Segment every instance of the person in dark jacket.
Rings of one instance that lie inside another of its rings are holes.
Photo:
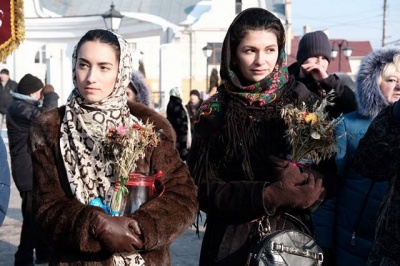
[[[0,226],[2,225],[4,220],[7,213],[10,196],[10,172],[7,153],[7,150],[2,137],[0,137]]]
[[[326,108],[330,118],[336,118],[343,114],[350,112],[355,111],[357,105],[354,93],[347,80],[339,77],[343,75],[329,74],[327,71],[330,61],[331,53],[332,49],[327,35],[322,31],[313,31],[305,34],[300,40],[296,57],[297,61],[289,66],[289,73],[294,76],[296,80],[302,83],[311,91],[323,97],[329,94],[330,100],[333,104]],[[335,203],[335,197],[337,185],[336,167],[334,157],[333,156],[318,163],[318,165],[314,164],[311,167],[324,175],[324,184],[326,188],[326,193],[324,202],[320,205],[318,209],[312,213],[313,232],[319,245],[325,249],[325,260],[324,265],[334,265],[334,253],[333,238],[334,218],[329,215]]]
[[[388,57],[377,63],[384,65],[388,62],[394,62],[391,68],[391,75],[381,82],[385,84],[385,90],[381,85],[382,94],[390,96],[387,101],[380,101],[380,105],[384,108],[371,123],[365,135],[360,141],[354,156],[354,169],[362,175],[371,178],[377,183],[388,180],[389,184],[380,207],[375,229],[375,235],[372,249],[368,258],[366,265],[375,266],[389,266],[400,265],[400,175],[400,100],[400,78],[399,55],[394,58]]]
[[[330,116],[334,118],[338,117],[340,114],[355,111],[357,106],[354,93],[348,85],[340,79],[340,75],[330,74],[327,71],[330,61],[332,49],[327,35],[322,31],[308,32],[300,39],[296,57],[297,62],[296,62],[289,66],[289,73],[294,76],[296,80],[301,82],[310,90],[314,93],[325,96],[334,89],[333,106],[328,106],[327,110]]]
[[[168,103],[166,112],[168,121],[170,122],[175,131],[176,135],[176,147],[179,152],[180,156],[183,161],[186,161],[188,158],[191,141],[191,136],[190,121],[188,113],[184,105],[183,105],[179,90],[180,89],[176,87],[170,90],[170,98]]]
[[[310,211],[307,209],[317,202],[324,190],[321,179],[317,178],[313,173],[304,171],[290,162],[276,157],[285,157],[289,148],[284,137],[286,126],[281,116],[281,110],[287,103],[298,107],[304,102],[313,101],[314,95],[302,84],[289,77],[285,60],[285,32],[281,20],[265,9],[259,8],[249,8],[238,14],[230,26],[223,42],[220,74],[222,82],[217,93],[206,100],[201,106],[195,120],[195,129],[188,164],[192,175],[198,186],[198,198],[201,211],[207,214],[206,227],[202,245],[199,265],[219,265],[242,266],[246,264],[253,243],[257,240],[254,236],[257,229],[257,219],[268,215],[272,232],[279,229],[294,228],[293,224],[282,217],[284,212],[292,212],[299,218]]]
[[[199,91],[197,90],[192,90],[191,89],[189,97],[190,96],[189,102],[185,105],[185,107],[189,115],[190,120],[191,124],[190,126],[191,130],[192,135],[193,134],[194,126],[194,121],[197,114],[199,108],[203,102],[203,99],[202,99]]]
[[[3,127],[6,117],[7,109],[10,104],[12,100],[12,93],[16,91],[17,89],[17,83],[9,77],[9,70],[7,69],[2,69],[0,72],[0,132]]]
[[[374,51],[363,59],[356,78],[355,92],[358,105],[357,111],[346,114],[336,129],[337,147],[336,162],[338,174],[340,180],[336,197],[335,228],[335,235],[336,259],[337,265],[366,265],[367,259],[372,247],[379,207],[388,186],[388,181],[379,182],[369,179],[355,171],[353,164],[354,157],[359,141],[364,135],[372,121],[381,110],[400,99],[400,89],[394,80],[400,80],[400,49],[391,48],[389,49],[383,48]]]
[[[32,161],[28,149],[28,138],[30,126],[37,117],[44,112],[53,108],[57,107],[58,96],[53,89],[46,88],[43,92],[43,104],[41,105],[40,101],[44,85],[40,79],[30,74],[26,74],[20,81],[18,85],[18,92],[13,92],[13,100],[8,109],[6,124],[7,124],[12,175],[14,181],[22,199],[22,203],[21,208],[23,219],[22,229],[20,239],[20,243],[15,254],[15,266],[24,265],[33,265],[34,261],[34,250],[36,254],[36,263],[40,263],[47,262],[49,254],[48,246],[36,232],[34,229],[32,217],[32,190],[33,176]]]

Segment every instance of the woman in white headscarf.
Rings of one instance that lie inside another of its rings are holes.
[[[75,87],[68,99],[66,105],[48,112],[39,117],[32,126],[30,144],[34,164],[34,203],[35,219],[38,229],[44,233],[54,249],[50,263],[54,265],[141,265],[170,265],[169,245],[176,238],[192,223],[197,209],[196,189],[186,166],[180,159],[175,147],[173,130],[167,120],[148,107],[135,103],[127,103],[126,89],[131,77],[131,58],[126,40],[107,30],[90,30],[82,37],[73,52],[73,78]],[[137,161],[136,171],[149,175],[162,171],[163,175],[161,179],[164,189],[162,195],[145,203],[135,212],[115,217],[108,215],[107,208],[90,205],[97,198],[103,203],[117,185],[118,177],[113,175],[113,166],[106,155],[103,145],[98,141],[111,129],[129,123],[139,123],[149,121],[160,134],[160,141],[157,146],[146,149],[144,158]]]

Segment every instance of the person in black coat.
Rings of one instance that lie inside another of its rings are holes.
[[[218,92],[203,102],[195,119],[195,129],[188,162],[190,171],[198,186],[198,195],[200,210],[207,214],[206,228],[202,244],[199,265],[241,266],[246,265],[253,243],[256,242],[257,220],[264,216],[269,217],[271,231],[295,228],[294,224],[284,218],[284,213],[289,212],[300,218],[309,213],[309,208],[316,203],[324,190],[321,180],[313,173],[304,171],[288,161],[276,158],[285,156],[289,149],[285,137],[286,124],[281,116],[282,109],[287,103],[298,107],[304,102],[308,102],[315,96],[302,84],[289,77],[286,64],[285,43],[285,30],[279,18],[263,8],[250,8],[240,12],[230,26],[223,42],[220,72],[222,83],[218,88]]]
[[[343,80],[342,74],[329,74],[327,70],[330,63],[331,53],[332,49],[327,35],[323,31],[307,32],[301,39],[298,48],[296,59],[298,61],[288,66],[289,74],[294,76],[296,80],[302,83],[311,91],[323,97],[332,91],[334,91],[333,106],[328,106],[327,110],[330,116],[334,118],[338,117],[340,114],[355,111],[357,107],[354,91],[348,85],[347,81]]]
[[[178,88],[176,87],[170,90],[170,99],[167,106],[167,118],[173,127],[176,133],[176,147],[179,153],[182,160],[185,161],[188,159],[189,152],[191,140],[191,136],[190,121],[188,112],[182,102]]]
[[[17,90],[17,83],[9,77],[9,70],[7,69],[2,69],[0,72],[0,131],[2,128],[4,123],[7,110],[7,109],[10,104],[12,100],[12,93]]]
[[[33,175],[31,155],[28,150],[28,139],[30,126],[35,119],[37,117],[45,111],[57,107],[57,101],[59,97],[52,86],[45,86],[39,78],[30,74],[26,74],[20,81],[17,88],[18,92],[13,92],[13,100],[8,108],[7,118],[6,122],[8,131],[9,146],[11,162],[12,176],[18,190],[22,199],[21,209],[23,217],[23,221],[20,242],[15,257],[15,266],[24,265],[34,265],[34,249],[36,252],[36,263],[48,262],[48,247],[35,233],[32,218],[32,191]]]
[[[191,132],[193,135],[194,125],[194,121],[197,114],[199,108],[203,102],[203,99],[202,99],[199,91],[197,90],[191,90],[190,93],[190,98],[189,102],[185,105],[185,107],[188,113],[190,120],[191,125],[190,126]]]

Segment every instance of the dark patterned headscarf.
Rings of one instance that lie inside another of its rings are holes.
[[[223,112],[222,132],[219,136],[208,139],[197,139],[191,149],[193,161],[203,161],[202,154],[207,154],[214,146],[213,141],[219,140],[225,149],[223,153],[227,161],[234,157],[241,158],[246,178],[250,180],[254,178],[250,160],[250,147],[260,140],[257,126],[252,121],[269,119],[270,113],[266,111],[266,107],[274,103],[286,88],[289,77],[285,59],[285,33],[284,28],[280,20],[267,10],[260,8],[249,8],[239,13],[230,26],[223,42],[220,72],[222,83],[218,88],[218,92],[203,103],[199,110],[197,121],[215,113]],[[240,71],[235,65],[237,48],[245,35],[249,30],[260,31],[267,30],[277,35],[279,54],[278,59],[272,72],[259,82],[251,83],[243,77]],[[195,164],[192,168],[194,176],[202,176],[196,172],[198,168]],[[213,178],[211,169],[206,169],[208,178]]]
[[[222,48],[220,70],[220,74],[222,82],[218,89],[218,93],[213,96],[200,107],[199,111],[199,115],[206,115],[214,110],[220,110],[221,104],[225,101],[224,97],[227,95],[244,105],[260,107],[264,106],[274,101],[280,93],[283,85],[287,83],[289,75],[286,63],[286,54],[284,50],[285,44],[285,33],[284,28],[280,20],[267,10],[260,8],[250,8],[240,12],[230,26],[225,37]],[[244,78],[234,63],[236,54],[236,50],[241,41],[248,30],[267,30],[272,32],[277,35],[279,54],[277,62],[272,72],[262,80],[258,82],[250,84]]]
[[[263,106],[276,99],[277,94],[282,87],[288,80],[288,72],[286,64],[286,56],[284,50],[284,29],[279,19],[267,10],[259,8],[250,8],[240,13],[232,23],[228,30],[223,43],[221,61],[221,68],[220,73],[224,88],[226,92],[236,98],[239,98],[248,105],[257,106]],[[247,30],[268,30],[278,34],[277,39],[278,39],[279,55],[276,65],[271,73],[262,80],[252,84],[248,84],[241,75],[237,68],[235,68],[233,62],[236,55],[236,49]]]
[[[75,47],[72,58],[74,88],[69,97],[66,104],[66,112],[61,125],[61,151],[63,156],[68,178],[72,192],[77,199],[86,205],[92,199],[98,197],[104,198],[111,184],[113,176],[110,164],[105,158],[103,148],[99,141],[104,137],[108,129],[117,127],[125,122],[129,119],[136,120],[130,115],[127,103],[126,88],[130,82],[132,61],[127,42],[121,36],[107,31],[107,34],[113,34],[120,50],[118,72],[114,89],[111,94],[99,103],[88,103],[79,92],[76,81],[76,66],[79,44]],[[101,34],[101,30],[94,30]]]

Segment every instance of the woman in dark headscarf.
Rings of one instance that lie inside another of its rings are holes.
[[[300,217],[315,202],[323,191],[321,179],[316,179],[313,174],[302,172],[298,167],[276,157],[287,154],[287,144],[284,136],[285,124],[280,115],[281,108],[286,104],[298,105],[303,102],[314,100],[315,95],[311,94],[302,84],[289,79],[285,59],[285,33],[281,21],[271,13],[261,8],[250,8],[240,13],[232,23],[224,40],[222,51],[221,72],[222,83],[218,89],[218,93],[206,100],[200,108],[195,125],[195,132],[188,164],[199,190],[200,209],[207,214],[207,225],[201,252],[200,265],[245,265],[252,243],[251,234],[255,227],[254,219],[269,214],[272,230],[291,227],[290,223],[283,218],[282,213],[286,210]]]

